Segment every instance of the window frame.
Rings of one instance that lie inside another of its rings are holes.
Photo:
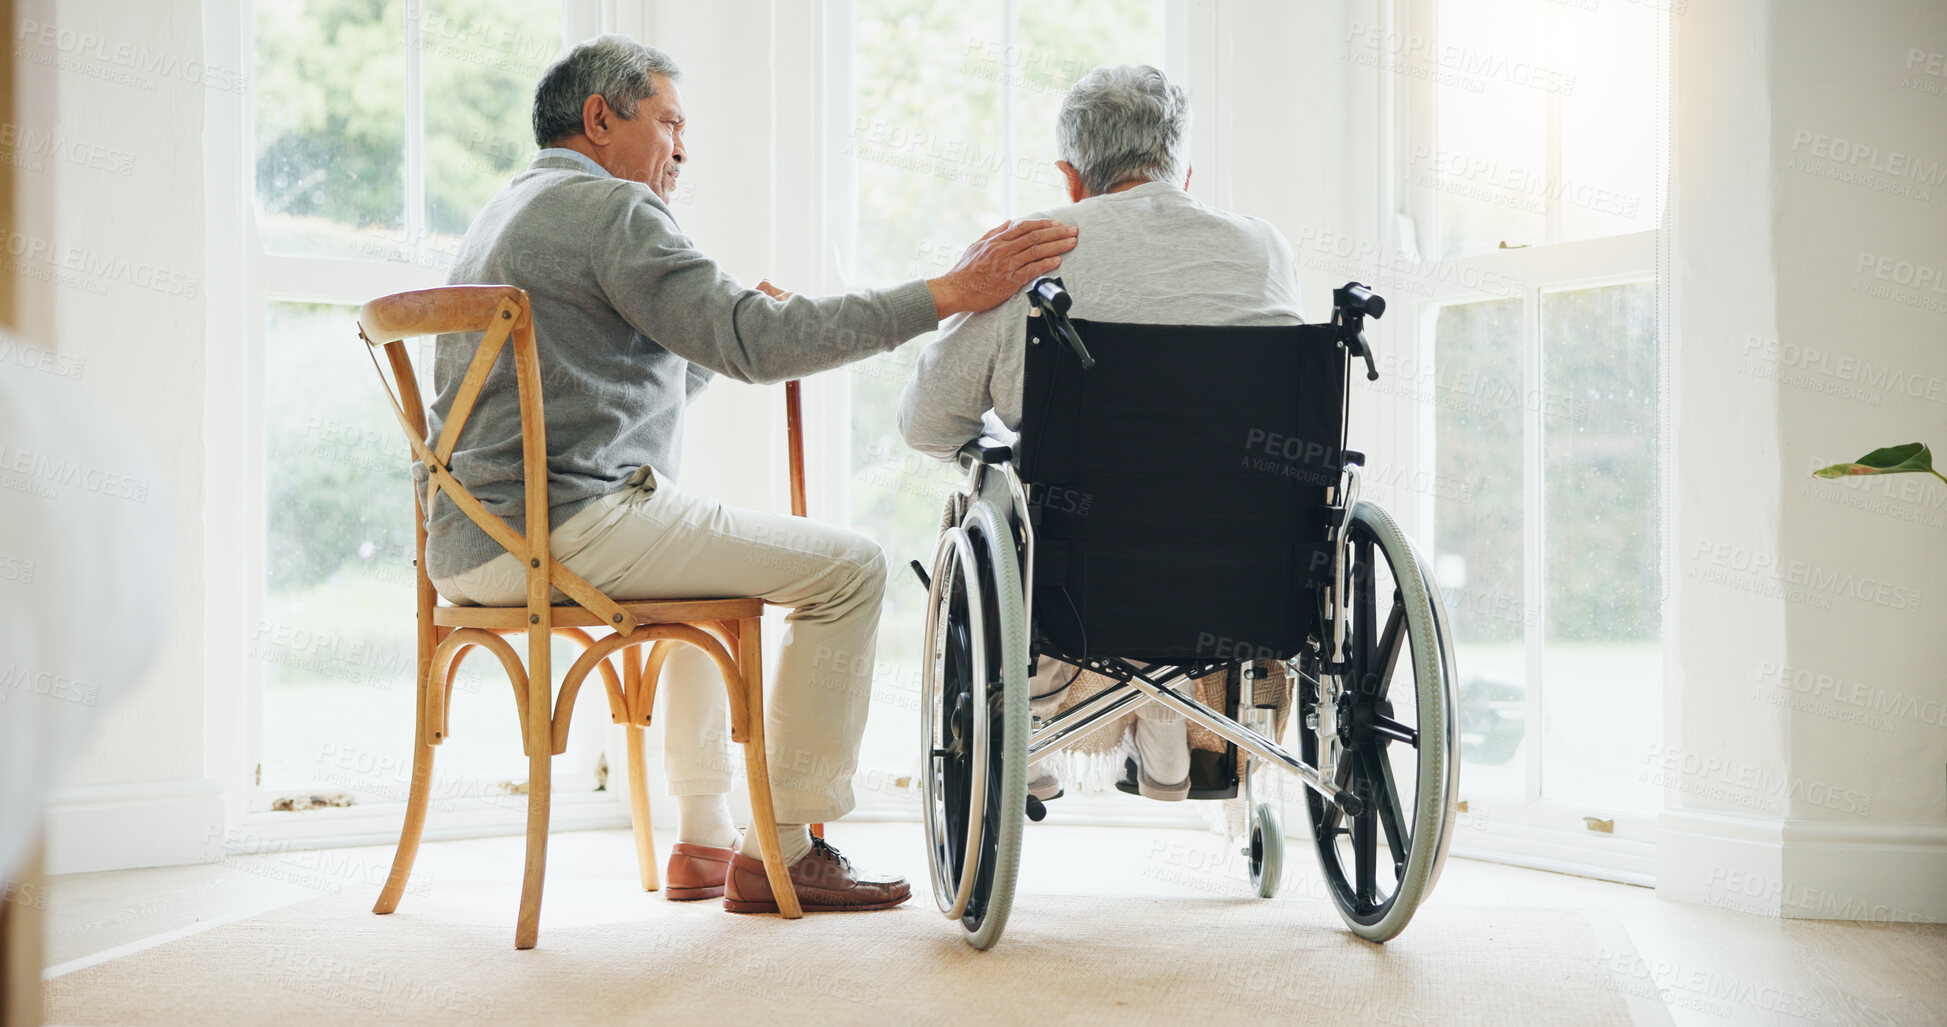
[[[1414,176],[1409,154],[1438,151],[1436,109],[1439,86],[1431,77],[1377,74],[1380,123],[1392,126],[1381,137],[1381,166],[1387,173],[1380,222],[1383,267],[1412,270],[1437,265],[1443,273],[1423,277],[1431,287],[1420,295],[1401,288],[1388,295],[1392,345],[1409,354],[1419,368],[1433,367],[1435,319],[1443,306],[1508,298],[1522,301],[1520,354],[1524,395],[1539,395],[1543,387],[1542,297],[1549,293],[1649,281],[1658,287],[1658,521],[1665,625],[1669,619],[1672,512],[1666,483],[1672,454],[1670,369],[1671,341],[1662,284],[1665,238],[1661,229],[1561,242],[1561,197],[1547,199],[1545,242],[1442,258],[1440,254],[1439,189]],[[1543,414],[1538,404],[1523,403],[1523,607],[1537,611],[1523,630],[1526,705],[1523,787],[1520,798],[1468,795],[1464,771],[1460,798],[1468,803],[1453,840],[1455,854],[1644,885],[1654,885],[1656,812],[1542,797],[1544,708],[1548,692],[1543,670],[1545,612]],[[1413,440],[1405,459],[1414,474],[1432,481],[1438,452],[1433,410],[1424,403],[1398,401],[1381,404],[1382,431],[1393,439]],[[1437,0],[1392,0],[1381,7],[1382,31],[1437,45]],[[1668,225],[1664,172],[1667,167],[1668,13],[1651,11],[1657,22],[1657,202]],[[1437,498],[1427,489],[1397,511],[1431,550]],[[1551,92],[1547,108],[1549,181],[1560,180],[1560,96]],[[1462,281],[1518,283],[1518,288],[1485,291],[1462,286]],[[1576,13],[1548,5],[1550,41],[1560,18]],[[1666,674],[1646,688],[1663,701]],[[1670,641],[1667,629],[1662,640],[1667,668]]]

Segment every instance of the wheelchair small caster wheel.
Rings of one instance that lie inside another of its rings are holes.
[[[1253,812],[1249,838],[1249,847],[1245,852],[1249,861],[1250,880],[1256,895],[1263,898],[1270,898],[1275,895],[1281,879],[1284,838],[1280,813],[1268,803],[1258,803]]]

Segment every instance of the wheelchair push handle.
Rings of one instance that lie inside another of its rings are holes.
[[[1072,306],[1072,297],[1066,292],[1059,278],[1043,277],[1035,281],[1030,288],[1037,307],[1051,307],[1056,311],[1065,315]]]
[[[1334,291],[1334,304],[1339,310],[1361,316],[1382,317],[1386,309],[1386,300],[1358,282],[1350,282]]]
[[[1072,296],[1066,292],[1060,279],[1053,277],[1038,278],[1029,288],[1028,295],[1034,315],[1046,318],[1052,332],[1075,352],[1083,370],[1093,369],[1095,362],[1066,313],[1072,307]]]
[[[1333,292],[1335,321],[1344,329],[1344,343],[1352,353],[1363,358],[1367,368],[1367,380],[1376,381],[1379,376],[1372,354],[1372,346],[1363,329],[1363,319],[1368,316],[1376,318],[1384,316],[1386,301],[1361,283],[1349,282]]]

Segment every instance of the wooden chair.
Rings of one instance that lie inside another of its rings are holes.
[[[781,859],[765,752],[760,599],[740,598],[618,603],[550,558],[545,427],[531,308],[525,291],[514,287],[469,285],[399,293],[367,302],[358,313],[360,336],[368,346],[384,346],[398,394],[386,390],[415,457],[429,475],[424,495],[416,491],[417,733],[407,812],[394,862],[373,912],[392,913],[403,894],[421,839],[430,795],[434,748],[447,737],[447,710],[456,671],[470,650],[481,647],[496,656],[513,685],[530,772],[525,872],[515,938],[519,949],[536,943],[546,855],[552,755],[564,752],[575,698],[588,673],[600,669],[614,723],[626,725],[630,805],[642,887],[659,888],[642,744],[661,668],[674,645],[693,645],[712,657],[728,692],[732,739],[744,745],[752,818],[782,917],[798,918],[802,911]],[[521,535],[482,506],[451,473],[447,465],[490,369],[511,340],[521,422],[527,535]],[[526,605],[499,607],[443,606],[425,571],[425,514],[442,490],[465,515],[526,565]],[[432,441],[404,338],[454,332],[483,332],[439,438]],[[557,697],[551,688],[550,643],[557,636],[573,639],[584,649],[564,676]],[[504,635],[526,637],[526,667]],[[551,588],[567,594],[567,605],[550,605]]]

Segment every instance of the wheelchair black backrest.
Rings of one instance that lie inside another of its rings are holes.
[[[1075,352],[1055,339],[1041,317],[1030,317],[1017,471],[1027,486],[1036,530],[1034,621],[1042,650],[1077,659],[1100,655],[1172,663],[1290,657],[1319,625],[1319,588],[1329,577],[1327,489],[1340,483],[1348,360],[1336,326],[1199,327],[1073,322],[1097,363],[1085,372]]]

